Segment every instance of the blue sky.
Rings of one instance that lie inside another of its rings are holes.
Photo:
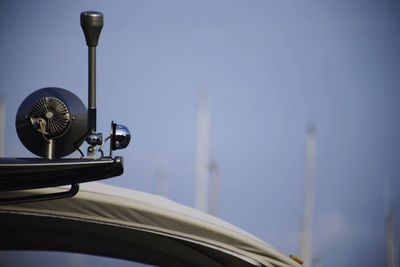
[[[389,189],[397,221],[397,238],[399,238],[400,115],[400,27],[400,6],[393,1],[196,1],[4,1],[0,2],[0,31],[2,38],[0,45],[0,96],[6,101],[7,113],[6,150],[7,156],[30,156],[17,139],[13,128],[16,110],[24,98],[36,89],[49,86],[59,86],[72,91],[87,103],[87,51],[79,21],[80,11],[95,10],[105,13],[105,25],[98,45],[98,130],[107,133],[111,119],[130,127],[134,139],[129,148],[119,153],[125,157],[126,171],[123,176],[105,182],[142,191],[154,192],[156,170],[166,171],[168,184],[168,198],[193,207],[194,200],[196,96],[199,89],[208,89],[211,119],[210,142],[210,157],[220,165],[220,217],[249,231],[287,254],[299,254],[299,231],[302,220],[306,126],[311,122],[315,125],[317,133],[317,150],[314,225],[314,249],[323,266],[382,266],[385,262],[384,181],[391,181]]]

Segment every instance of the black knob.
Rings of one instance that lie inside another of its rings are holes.
[[[103,15],[101,12],[91,11],[86,11],[81,13],[80,20],[82,29],[83,29],[87,45],[91,47],[96,47],[98,43],[99,36],[103,26]]]

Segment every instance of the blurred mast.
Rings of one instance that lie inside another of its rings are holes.
[[[384,202],[385,210],[386,238],[386,257],[387,267],[397,267],[396,243],[394,229],[395,225],[393,213],[393,206],[391,198],[391,180],[389,176],[384,179]]]
[[[5,155],[5,112],[6,112],[5,108],[5,104],[3,100],[3,99],[0,98],[0,157],[4,157]]]
[[[207,89],[200,89],[198,96],[197,112],[196,133],[196,169],[195,192],[195,208],[203,211],[207,212],[208,206],[208,197],[209,175],[209,120],[210,120],[208,108],[208,104]]]
[[[307,128],[306,145],[306,156],[305,169],[304,192],[304,210],[303,227],[301,233],[301,256],[304,261],[304,266],[311,266],[312,262],[312,229],[313,207],[313,199],[315,168],[315,158],[316,138],[315,127],[310,123]]]
[[[155,193],[158,195],[166,197],[167,195],[167,182],[166,173],[164,169],[162,168],[160,168],[156,170],[155,175]]]
[[[211,215],[218,216],[219,210],[219,183],[220,185],[219,176],[219,167],[217,162],[213,160],[210,164],[210,186],[209,191],[210,189],[209,202],[209,212]]]
[[[397,267],[396,251],[396,247],[394,233],[394,223],[393,212],[391,208],[389,208],[386,217],[386,231],[387,261],[387,267]]]

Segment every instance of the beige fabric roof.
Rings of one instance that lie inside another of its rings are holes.
[[[207,214],[179,204],[162,197],[98,183],[89,183],[81,186],[79,194],[72,198],[14,205],[0,205],[0,234],[2,238],[0,249],[58,250],[99,255],[138,261],[163,266],[298,266],[298,264],[269,245],[246,232],[228,223]],[[28,192],[53,192],[59,189],[43,189]],[[14,196],[22,192],[12,192]]]

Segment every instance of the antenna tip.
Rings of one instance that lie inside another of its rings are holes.
[[[87,45],[93,47],[97,46],[99,37],[104,23],[103,17],[104,17],[102,13],[101,12],[93,11],[86,11],[81,13],[80,18],[80,23],[85,35]]]

